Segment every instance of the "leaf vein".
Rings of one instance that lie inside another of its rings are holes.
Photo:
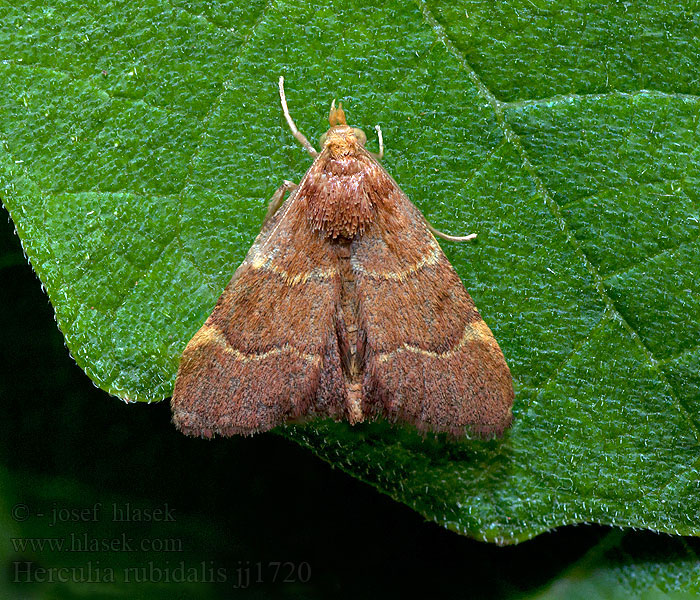
[[[673,355],[664,358],[658,361],[659,366],[664,366],[674,362],[682,358],[687,355],[692,353],[696,351],[700,348],[700,344],[694,346],[686,348],[679,352]]]
[[[559,104],[565,104],[574,101],[604,100],[610,98],[624,98],[628,99],[640,96],[652,98],[669,98],[695,102],[700,101],[700,95],[687,94],[649,89],[642,89],[626,92],[615,90],[608,92],[593,94],[582,94],[572,93],[555,95],[547,98],[519,100],[501,103],[504,108],[513,109],[534,106],[553,106]]]
[[[636,180],[631,179],[616,186],[602,187],[593,193],[582,196],[560,204],[560,208],[569,209],[580,204],[597,198],[602,194],[609,192],[618,192],[624,190],[636,189],[650,187],[665,183],[674,184],[683,184],[686,180],[685,175],[679,178],[667,179],[660,178],[650,181],[641,182]]]
[[[198,13],[190,9],[185,5],[180,5],[174,2],[170,2],[170,5],[174,8],[179,10],[197,19],[200,19],[214,28],[225,32],[228,34],[233,36],[235,32],[233,29],[215,21],[205,14],[203,13]]]
[[[78,77],[75,73],[47,66],[40,63],[31,63],[15,61],[0,60],[0,64],[15,67],[31,69],[44,72],[50,75],[57,75],[62,77],[71,82],[84,85],[99,95],[105,96],[111,100],[128,102],[134,105],[141,105],[176,116],[189,119],[193,118],[193,114],[174,109],[169,106],[150,102],[142,98],[135,98],[125,95],[111,92],[94,84],[90,78]]]
[[[202,121],[202,127],[199,141],[186,167],[186,177],[178,197],[178,204],[175,237],[179,239],[181,234],[183,207],[183,194],[192,180],[194,165],[200,155],[208,134],[208,124],[214,113],[228,90],[228,84],[244,52],[251,40],[255,32],[271,8],[276,4],[277,0],[269,0],[266,4],[237,51],[231,69],[222,84],[222,90],[212,102]],[[182,253],[189,258],[190,262],[200,274],[204,274],[196,264],[195,258],[180,241],[179,246]]]
[[[628,265],[621,269],[605,275],[605,282],[625,275],[637,268],[656,259],[662,255],[674,252],[683,246],[695,244],[700,240],[700,232],[696,237],[689,240],[684,240],[673,246],[662,249],[656,253],[647,257],[636,263]]]

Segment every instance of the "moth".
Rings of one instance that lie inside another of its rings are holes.
[[[437,242],[436,235],[457,240],[434,229],[379,162],[384,152],[380,127],[376,127],[381,152],[375,156],[365,148],[366,136],[361,130],[348,126],[342,106],[331,105],[328,131],[321,137],[321,152],[316,151],[292,121],[280,77],[279,88],[283,112],[293,134],[315,160],[298,185],[286,181],[273,196],[260,233],[203,326],[188,343],[181,358],[171,403],[174,424],[185,434],[204,437],[255,434],[286,423],[324,417],[356,423],[379,418],[416,427],[418,431],[487,437],[502,434],[510,425],[514,392],[510,372],[500,348]]]

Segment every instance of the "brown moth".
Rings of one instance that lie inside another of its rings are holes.
[[[376,157],[364,148],[366,137],[363,131],[347,126],[342,108],[331,107],[328,132],[321,138],[322,152],[316,152],[289,116],[281,77],[280,92],[284,114],[293,133],[315,159],[298,186],[286,181],[274,195],[261,231],[207,320],[183,351],[171,403],[174,423],[185,434],[205,437],[262,432],[287,422],[322,416],[357,423],[382,416],[391,422],[411,424],[422,432],[442,432],[461,437],[468,431],[481,436],[501,435],[510,424],[514,394],[510,372],[499,346],[433,235],[454,239],[434,230],[378,161],[383,153],[381,130],[377,127],[381,152]]]

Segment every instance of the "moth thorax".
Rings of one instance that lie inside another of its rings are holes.
[[[370,171],[364,163],[355,156],[344,156],[337,159],[328,161],[323,170],[313,181],[313,188],[308,196],[309,211],[313,228],[324,233],[332,238],[344,238],[351,239],[363,232],[374,218],[375,212],[375,204]]]

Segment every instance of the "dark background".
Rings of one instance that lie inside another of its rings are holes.
[[[502,548],[468,539],[426,521],[418,514],[315,457],[312,453],[274,433],[243,439],[198,440],[185,438],[171,425],[168,403],[128,405],[96,388],[69,356],[46,295],[24,256],[6,212],[1,211],[0,224],[0,398],[4,417],[0,421],[0,467],[4,477],[0,522],[7,531],[2,542],[5,580],[2,587],[17,597],[73,598],[92,585],[93,597],[184,597],[221,598],[240,597],[385,598],[443,594],[457,597],[496,598],[528,595],[564,573],[611,531],[597,526],[567,527],[516,546]],[[185,587],[154,582],[123,584],[75,581],[77,571],[68,571],[68,582],[17,581],[16,561],[39,568],[84,566],[89,560],[103,568],[148,564],[171,569],[180,564],[226,570],[226,581],[217,583],[198,582]],[[124,551],[68,553],[16,548],[12,539],[74,534],[103,538],[177,538],[183,543],[180,553]],[[177,515],[175,523],[111,522],[107,512],[111,504],[127,502],[145,509],[167,506]],[[92,507],[97,501],[105,508],[98,522],[70,521],[52,528],[50,510]],[[237,590],[239,573],[247,567],[260,570],[262,581]],[[18,503],[28,505],[32,518],[17,521],[10,509]],[[296,569],[308,562],[310,581],[299,581],[307,574]],[[639,533],[635,539],[648,542],[654,535]],[[275,562],[291,563],[276,575]],[[41,518],[35,513],[40,509],[50,515]]]

